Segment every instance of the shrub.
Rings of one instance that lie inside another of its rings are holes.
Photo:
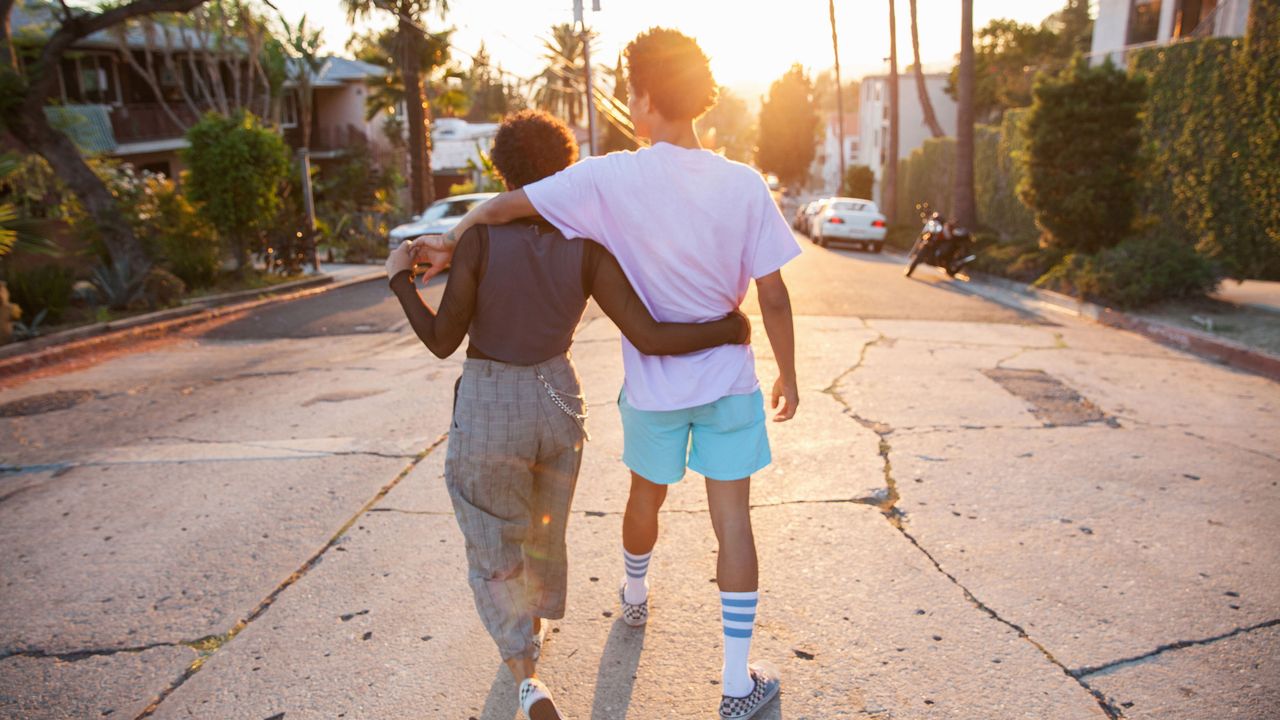
[[[222,254],[216,231],[200,215],[170,178],[144,171],[138,172],[129,164],[103,161],[95,164],[95,171],[108,187],[148,256],[183,280],[186,286],[205,287],[213,284],[220,268]],[[98,254],[105,262],[106,256],[92,218],[76,207],[72,213],[78,231],[99,247]]]
[[[46,311],[45,321],[50,324],[58,322],[62,317],[70,303],[74,277],[72,270],[56,265],[42,265],[30,269],[9,271],[7,281],[11,302],[21,307],[23,317],[30,318],[42,311]]]
[[[277,133],[262,126],[252,114],[242,111],[229,118],[209,113],[186,132],[190,147],[183,152],[189,170],[186,186],[199,211],[230,245],[241,272],[247,266],[251,244],[273,223],[280,205],[279,190],[289,170],[287,147]]]
[[[863,165],[855,165],[847,168],[841,193],[845,196],[866,199],[871,199],[874,183],[874,173],[871,167]]]
[[[1144,136],[1154,165],[1162,171],[1148,175],[1142,198],[1147,211],[1165,220],[1164,231],[1196,247],[1234,276],[1280,278],[1280,84],[1273,80],[1280,71],[1280,34],[1274,26],[1268,33],[1263,27],[1277,22],[1277,7],[1256,3],[1252,11],[1250,32],[1247,39],[1209,38],[1135,52],[1131,65],[1133,72],[1147,78],[1150,90],[1144,113]]]
[[[177,304],[186,291],[186,287],[182,280],[174,274],[161,268],[152,268],[147,274],[143,284],[143,301],[148,307],[156,308],[168,307]]]
[[[1210,293],[1218,283],[1217,275],[1209,262],[1192,248],[1153,231],[1126,240],[1095,255],[1073,252],[1056,265],[1038,281],[1037,285],[1126,309],[1141,307],[1162,300],[1197,297]]]
[[[1141,129],[1139,115],[1145,96],[1145,83],[1108,63],[1091,68],[1083,58],[1079,58],[1059,76],[1041,75],[1033,88],[1034,102],[1026,117],[1027,148],[1020,156],[1027,173],[1019,188],[1020,198],[1034,211],[1037,224],[1044,231],[1046,244],[1070,251],[1096,252],[1113,245],[1130,234],[1136,215],[1136,202],[1139,186]]]

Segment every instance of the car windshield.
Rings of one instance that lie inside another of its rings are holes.
[[[850,202],[837,202],[832,205],[832,209],[836,211],[851,212],[859,212],[866,211],[869,209],[866,203]]]
[[[467,200],[441,201],[432,205],[418,217],[419,221],[428,222],[437,221],[446,218],[459,217],[466,214],[480,200],[472,199]]]

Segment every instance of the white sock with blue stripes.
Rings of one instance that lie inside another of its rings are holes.
[[[748,661],[758,598],[758,591],[745,592],[721,592],[722,615],[724,638],[724,658],[722,670],[722,694],[732,697],[745,697],[754,689],[754,683],[748,669]]]
[[[652,551],[641,555],[636,555],[629,552],[624,547],[624,562],[626,573],[626,578],[624,592],[624,601],[629,604],[639,604],[647,600],[648,588],[646,578]]]

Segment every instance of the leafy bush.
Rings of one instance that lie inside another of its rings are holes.
[[[286,177],[289,167],[287,148],[278,133],[262,126],[252,114],[242,111],[229,118],[210,113],[189,129],[186,136],[191,146],[182,153],[190,171],[185,186],[200,213],[230,243],[240,272],[247,268],[251,244],[273,223],[280,205],[279,190]]]
[[[1145,77],[1151,89],[1145,107],[1143,133],[1154,165],[1163,172],[1148,174],[1142,197],[1145,210],[1164,220],[1164,232],[1196,247],[1234,276],[1280,279],[1280,84],[1274,81],[1280,70],[1280,30],[1275,6],[1254,3],[1247,39],[1209,38],[1136,52],[1130,65],[1134,73]]]
[[[871,167],[863,165],[855,165],[847,168],[841,194],[848,197],[867,199],[872,197],[874,182],[874,173]]]
[[[1211,264],[1191,247],[1154,232],[1150,232],[1126,240],[1094,255],[1079,253],[1070,254],[1037,281],[1036,285],[1128,309],[1137,308],[1162,300],[1198,297],[1211,292],[1218,284],[1217,276]]]
[[[187,286],[206,287],[214,284],[221,264],[222,254],[215,229],[204,220],[172,180],[165,176],[144,171],[138,172],[129,164],[114,162],[100,162],[95,165],[95,171],[108,187],[144,248],[147,255],[179,277]],[[91,218],[77,208],[71,213],[77,228],[84,236],[96,241],[96,228]],[[106,261],[105,249],[97,253]]]
[[[74,277],[72,271],[62,266],[47,264],[24,270],[10,269],[6,276],[11,302],[19,306],[24,317],[33,317],[42,311],[46,311],[45,321],[52,324],[58,322],[62,317],[70,303]]]
[[[1093,68],[1081,57],[1058,76],[1041,75],[1033,88],[1034,101],[1025,121],[1027,148],[1020,156],[1027,173],[1018,191],[1025,204],[1034,210],[1037,224],[1044,231],[1046,244],[1070,251],[1095,252],[1114,245],[1130,234],[1135,220],[1139,187],[1141,131],[1139,116],[1145,96],[1145,84],[1141,78],[1132,78],[1109,62]]]

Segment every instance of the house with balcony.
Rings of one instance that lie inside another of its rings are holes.
[[[859,132],[858,163],[871,167],[875,176],[874,202],[882,202],[881,181],[888,156],[889,116],[889,80],[887,75],[864,77],[860,86]],[[926,123],[913,72],[902,72],[898,77],[899,113],[899,161],[904,160],[933,136]],[[945,91],[950,76],[946,73],[926,73],[924,77],[927,94],[941,128],[947,136],[955,137],[957,125],[957,104]]]
[[[176,177],[182,168],[181,150],[188,146],[183,134],[204,112],[245,108],[280,128],[286,141],[295,149],[302,145],[297,81],[290,80],[274,92],[242,42],[193,27],[154,22],[93,34],[79,41],[60,63],[54,92],[45,109],[53,124],[71,136],[86,153],[121,159],[140,169]],[[371,83],[380,81],[386,70],[368,63],[329,56],[311,78],[313,105],[309,145],[313,157],[321,161],[337,157],[356,145],[390,145],[380,127],[385,118],[366,119],[365,102]],[[38,41],[52,25],[49,7],[30,3],[15,8],[11,19],[14,37]]]
[[[1245,35],[1250,9],[1250,0],[1099,0],[1092,40],[1090,62],[1096,65],[1109,60],[1122,67],[1126,62],[1128,53],[1136,49],[1169,44],[1180,40],[1203,37],[1236,37]]]
[[[817,184],[824,194],[838,194],[842,185],[840,174],[841,156],[844,155],[844,164],[846,168],[860,164],[859,153],[859,120],[857,109],[845,113],[843,133],[843,149],[841,145],[840,124],[837,113],[828,113],[824,124],[823,137],[816,150],[811,173],[817,180]]]

